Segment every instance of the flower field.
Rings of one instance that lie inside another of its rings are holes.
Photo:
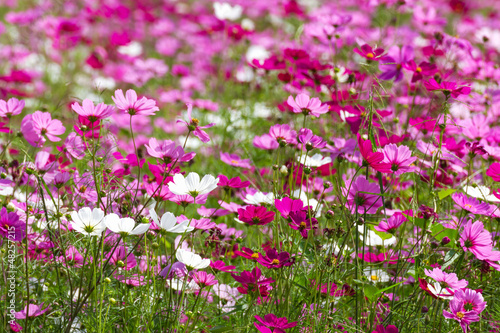
[[[0,332],[87,333],[228,332],[297,333],[500,332],[500,0],[228,0],[222,3],[209,0],[68,0],[1,0],[0,5],[0,289]]]

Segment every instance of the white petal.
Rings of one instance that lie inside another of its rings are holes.
[[[139,235],[145,233],[150,227],[151,223],[146,223],[148,224],[141,223],[143,224],[140,224],[130,233],[134,235]]]

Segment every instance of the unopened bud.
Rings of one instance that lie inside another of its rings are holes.
[[[307,167],[304,168],[304,173],[307,175],[311,174],[312,170],[311,168]]]
[[[447,245],[451,241],[449,237],[444,237],[441,241],[441,245]]]
[[[109,302],[112,304],[116,304],[116,300],[113,298],[109,298]]]
[[[120,259],[117,263],[117,266],[121,268],[123,268],[125,265],[125,263],[121,260]]]
[[[325,215],[326,218],[329,219],[333,219],[334,215],[334,211],[330,210],[328,210]]]
[[[280,173],[284,175],[288,175],[288,168],[284,165],[282,165],[280,169]]]
[[[111,279],[108,277],[107,276],[104,280],[105,283],[111,283]]]

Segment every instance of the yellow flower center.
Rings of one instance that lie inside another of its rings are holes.
[[[465,314],[462,312],[457,312],[457,314],[456,314],[459,319],[460,319],[464,318]]]
[[[366,57],[370,59],[374,58],[375,55],[374,54],[370,52],[371,53],[367,53],[366,56]]]
[[[280,263],[280,261],[278,259],[274,259],[271,263],[274,265],[279,265]]]
[[[378,280],[378,276],[376,275],[371,275],[371,277],[370,277],[372,281],[377,281]]]
[[[418,73],[422,72],[422,68],[421,67],[417,67],[415,71]]]
[[[259,257],[259,253],[253,253],[251,257],[253,259],[258,259]]]

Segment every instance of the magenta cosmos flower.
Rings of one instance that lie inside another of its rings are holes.
[[[115,107],[107,105],[103,103],[100,103],[96,105],[89,99],[84,99],[81,106],[76,102],[71,105],[72,109],[79,115],[91,122],[99,121],[108,117],[113,113]]]
[[[311,150],[317,148],[324,148],[326,145],[328,143],[319,136],[313,134],[312,130],[306,128],[302,128],[299,132],[298,136],[298,140],[302,145],[302,149]]]
[[[10,98],[7,102],[3,100],[0,100],[0,117],[5,117],[9,118],[14,115],[20,115],[25,105],[25,103],[23,100],[19,101],[18,99],[14,98]]]
[[[238,208],[238,219],[241,221],[246,223],[250,225],[265,225],[273,221],[275,216],[275,213],[271,211],[267,211],[266,207],[260,206],[253,206],[251,205],[244,208]]]
[[[65,132],[65,128],[60,120],[51,119],[51,114],[48,112],[35,111],[37,112],[25,116],[21,124],[21,131],[25,138],[32,146],[39,147],[43,146],[47,137],[48,141],[57,142],[61,140],[58,136]]]
[[[276,281],[271,278],[264,278],[260,269],[256,267],[251,272],[247,271],[243,271],[240,276],[233,273],[231,275],[236,281],[242,284],[242,287],[237,288],[240,293],[247,294],[250,292],[254,293],[257,292],[263,297],[265,297],[269,294],[268,291],[268,286]]]
[[[290,266],[293,264],[293,260],[290,259],[290,253],[286,252],[282,252],[278,253],[276,249],[270,249],[266,251],[266,255],[261,257],[257,260],[260,264],[267,268],[278,268]]]
[[[228,177],[224,175],[220,175],[218,176],[219,180],[218,186],[226,189],[237,188],[245,188],[249,186],[250,185],[250,181],[242,181],[239,177],[235,177],[230,179],[228,179]]]
[[[435,64],[431,64],[427,62],[421,62],[421,63],[417,65],[414,60],[411,60],[404,64],[403,63],[403,67],[408,70],[412,72],[413,72],[413,74],[411,82],[415,82],[420,80],[425,76],[430,76],[435,74],[438,70],[437,66]]]
[[[269,135],[276,140],[279,144],[285,146],[283,145],[290,144],[294,145],[298,142],[296,141],[297,133],[293,130],[292,130],[288,124],[278,124],[274,125],[270,128]]]
[[[19,220],[19,216],[14,212],[8,212],[6,208],[2,207],[0,211],[0,235],[12,241],[20,241],[24,238],[25,234],[26,226],[25,222]]]
[[[278,148],[279,148],[279,144],[275,139],[275,138],[268,134],[265,134],[261,136],[255,136],[253,141],[253,145],[257,148],[265,150],[274,150]]]
[[[302,113],[305,115],[310,115],[318,117],[322,114],[329,112],[329,106],[325,104],[323,106],[319,98],[311,98],[307,95],[302,93],[297,95],[295,99],[291,96],[288,97],[287,104],[292,108],[294,113]]]
[[[221,151],[220,156],[221,161],[227,164],[235,167],[239,167],[249,169],[251,168],[251,164],[250,159],[243,159],[239,156],[236,154],[222,153]]]
[[[46,308],[42,310],[43,305],[44,303],[39,304],[41,305],[30,304],[20,311],[15,313],[15,318],[18,319],[24,319],[27,317],[36,317],[40,316],[50,309],[49,307]]]
[[[308,232],[313,229],[317,229],[318,221],[314,218],[307,218],[307,209],[298,211],[292,212],[291,211],[290,216],[291,221],[289,223],[290,228],[299,231],[301,235],[304,239],[308,238]]]
[[[471,91],[471,87],[463,85],[459,85],[455,82],[441,81],[443,82],[439,83],[434,79],[430,79],[428,82],[424,82],[424,86],[426,87],[428,91],[441,91],[447,96],[451,95],[454,99],[461,95],[468,95]]]
[[[404,173],[413,171],[414,167],[411,167],[411,164],[416,161],[417,157],[411,157],[411,150],[406,146],[398,146],[393,143],[386,145],[382,151],[384,155],[384,159],[382,162],[390,165],[391,171],[396,175],[400,175]]]
[[[469,220],[465,225],[463,230],[460,236],[460,243],[462,247],[465,252],[469,251],[473,253],[477,258],[481,260],[485,260],[490,259],[493,253],[492,248],[492,238],[491,233],[484,229],[484,225],[481,221],[477,221],[473,223]]]
[[[453,193],[451,197],[458,206],[465,210],[470,212],[474,214],[485,215],[490,215],[491,211],[492,211],[489,204],[484,202],[482,203],[475,198],[471,197],[467,197],[464,193]]]
[[[486,175],[487,175],[497,182],[500,182],[500,163],[499,163],[496,162],[491,164],[486,173]]]
[[[382,206],[382,200],[380,195],[376,195],[380,193],[379,187],[377,184],[371,183],[363,176],[359,176],[350,185],[350,189],[344,188],[342,189],[343,195],[347,197],[347,205],[351,211],[351,213],[355,213],[356,211],[360,214],[366,213],[368,214],[372,214],[376,213],[378,208]]]
[[[218,281],[214,275],[207,273],[203,271],[194,271],[192,274],[192,278],[195,283],[202,288],[214,285],[218,283]]]
[[[394,215],[387,219],[387,221],[382,221],[378,224],[379,225],[374,227],[375,230],[382,232],[386,232],[393,233],[397,227],[398,228],[401,225],[407,220],[405,216],[403,214],[399,213],[395,213]]]
[[[159,111],[159,109],[156,105],[156,101],[143,97],[139,100],[137,94],[134,90],[128,89],[124,97],[123,90],[119,89],[115,91],[115,96],[112,96],[112,99],[115,103],[118,109],[123,111],[127,113],[131,116],[137,115],[141,115],[145,116],[154,115],[156,111]]]
[[[255,315],[255,319],[260,323],[254,323],[254,325],[260,333],[285,333],[287,329],[295,327],[297,324],[297,322],[291,322],[289,323],[286,317],[279,318],[271,313],[266,315],[262,319],[259,315]]]
[[[479,315],[484,309],[486,307],[486,303],[480,293],[470,289],[466,289],[465,291],[461,290],[456,290],[454,297],[450,302],[450,312],[443,310],[443,316],[449,319],[453,319],[459,322],[462,328],[464,333],[468,332],[468,327],[472,322],[476,322],[480,320]]]
[[[302,210],[304,204],[302,200],[298,199],[293,199],[286,197],[285,197],[281,199],[275,199],[275,205],[276,209],[280,212],[283,218],[288,219],[290,218],[290,213],[292,212],[296,212]]]
[[[193,152],[189,153],[185,153],[183,148],[180,146],[176,146],[175,142],[171,140],[159,141],[155,138],[149,138],[149,144],[146,144],[145,146],[149,155],[160,159],[167,163],[174,161],[186,162],[192,160],[196,154]]]
[[[376,330],[371,333],[398,333],[399,331],[397,327],[393,325],[389,325],[385,327],[382,325],[377,325]]]
[[[193,105],[190,103],[186,103],[188,109],[187,112],[188,121],[180,120],[178,120],[177,123],[184,123],[187,127],[190,132],[191,132],[203,142],[206,143],[210,141],[210,137],[209,136],[203,129],[209,128],[215,125],[215,123],[211,123],[207,125],[201,126],[199,126],[199,120],[195,118],[192,118],[192,111]]]
[[[360,49],[356,48],[353,51],[356,53],[369,60],[373,60],[377,61],[381,59],[384,55],[384,49],[380,48],[373,49],[372,47],[366,44],[365,44],[360,47]]]
[[[383,161],[385,157],[382,152],[374,152],[372,144],[370,140],[363,140],[359,134],[357,134],[357,141],[359,146],[360,152],[363,158],[363,166],[369,166],[378,171],[385,173],[391,173],[391,165],[388,163],[384,163]]]

